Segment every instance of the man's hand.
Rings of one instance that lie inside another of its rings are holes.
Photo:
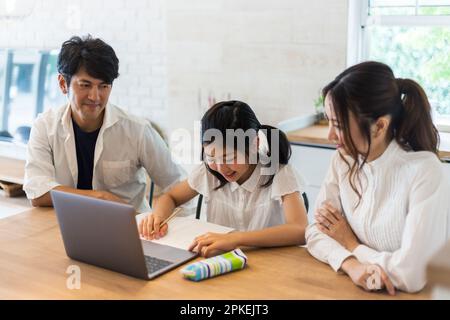
[[[96,198],[99,199],[110,201],[112,201],[122,203],[126,203],[123,199],[107,191],[99,190],[93,190],[91,195]]]
[[[99,199],[117,202],[122,203],[127,203],[123,199],[107,191],[99,190],[82,190],[60,185],[54,188],[54,190],[86,196],[93,197]],[[48,192],[38,198],[32,199],[31,202],[33,206],[38,207],[53,206],[52,200],[49,192]]]

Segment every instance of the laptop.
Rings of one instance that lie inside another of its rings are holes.
[[[75,194],[52,190],[51,194],[62,236],[66,253],[72,259],[101,267],[142,279],[150,280],[194,258],[197,254],[189,251],[140,239],[135,216],[135,211],[132,206]]]

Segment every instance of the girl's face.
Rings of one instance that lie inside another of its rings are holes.
[[[245,162],[246,156],[236,150],[227,150],[227,148],[215,148],[214,143],[210,143],[204,147],[205,160],[210,169],[219,173],[229,182],[236,182],[241,184],[249,178],[253,171],[256,165],[252,165]]]
[[[325,98],[325,109],[326,115],[328,119],[329,128],[328,135],[328,140],[329,140],[336,144],[337,149],[344,154],[349,154],[348,148],[346,145],[342,127],[341,127],[335,114],[333,104],[329,94]],[[368,143],[360,131],[356,120],[354,114],[350,111],[349,118],[350,134],[356,148],[359,153],[365,153],[368,147]]]

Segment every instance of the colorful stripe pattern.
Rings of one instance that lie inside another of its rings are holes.
[[[184,277],[190,280],[197,281],[212,277],[233,271],[242,269],[246,266],[247,262],[247,258],[243,252],[239,248],[228,252],[211,258],[205,259],[201,261],[193,263],[187,266],[180,271]]]

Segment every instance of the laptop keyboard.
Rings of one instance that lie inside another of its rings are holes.
[[[152,273],[157,271],[169,265],[173,264],[174,263],[164,260],[149,256],[145,256],[146,264],[148,271],[148,273]]]

